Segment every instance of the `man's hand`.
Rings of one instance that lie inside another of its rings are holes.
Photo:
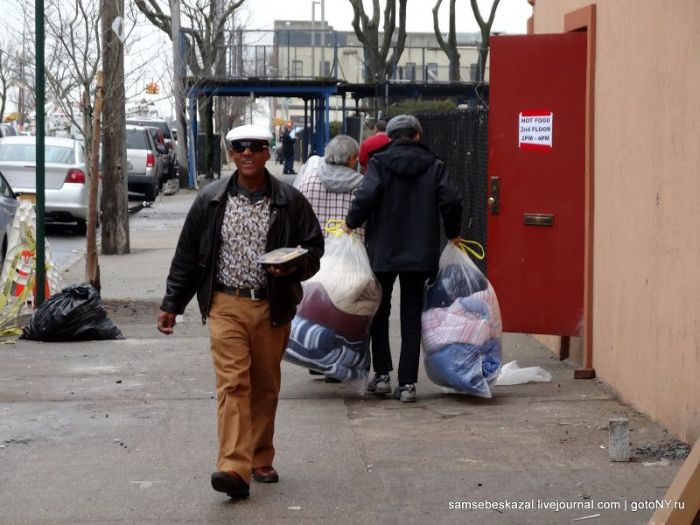
[[[461,237],[456,237],[448,240],[453,243],[455,246],[459,246],[459,245],[461,241]]]
[[[171,312],[167,312],[160,310],[158,315],[157,322],[157,327],[159,331],[167,335],[173,334],[173,328],[176,323],[176,314]]]
[[[353,229],[348,226],[347,223],[343,223],[343,224],[341,227],[342,230],[347,234],[351,234],[353,231]]]

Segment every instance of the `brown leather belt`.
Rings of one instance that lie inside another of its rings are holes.
[[[266,288],[255,289],[241,288],[230,287],[222,284],[217,283],[213,286],[215,291],[219,291],[230,295],[249,298],[254,301],[259,300],[267,299],[268,296]]]

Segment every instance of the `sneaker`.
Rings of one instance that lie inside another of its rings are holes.
[[[375,373],[374,377],[368,383],[366,389],[367,392],[380,395],[391,393],[390,378],[389,374],[379,374]]]
[[[400,386],[394,390],[394,397],[404,403],[416,402],[417,398],[415,384],[406,384]]]

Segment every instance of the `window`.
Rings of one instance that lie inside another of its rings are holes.
[[[146,130],[140,129],[133,129],[131,130],[127,130],[126,137],[126,143],[127,149],[138,149],[147,150],[151,149],[150,144]]]
[[[303,76],[303,61],[301,60],[293,60],[292,63],[292,75],[290,75],[294,78],[301,77]]]
[[[0,173],[0,194],[5,197],[11,198],[15,197],[9,185],[4,177]]]
[[[416,80],[416,63],[412,62],[408,62],[405,66],[405,74],[404,79],[412,81]]]
[[[64,164],[69,164],[73,163],[73,150],[72,148],[56,146],[45,146],[45,162],[48,162]]]
[[[331,72],[330,61],[324,60],[319,63],[319,67],[320,71],[319,73],[321,77],[329,77],[331,76]]]

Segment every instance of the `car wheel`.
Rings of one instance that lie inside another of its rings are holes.
[[[79,219],[76,222],[76,232],[77,234],[82,236],[86,235],[87,231],[87,225],[85,220]]]
[[[158,189],[158,185],[156,181],[155,183],[147,188],[145,194],[145,199],[148,201],[155,201]]]

